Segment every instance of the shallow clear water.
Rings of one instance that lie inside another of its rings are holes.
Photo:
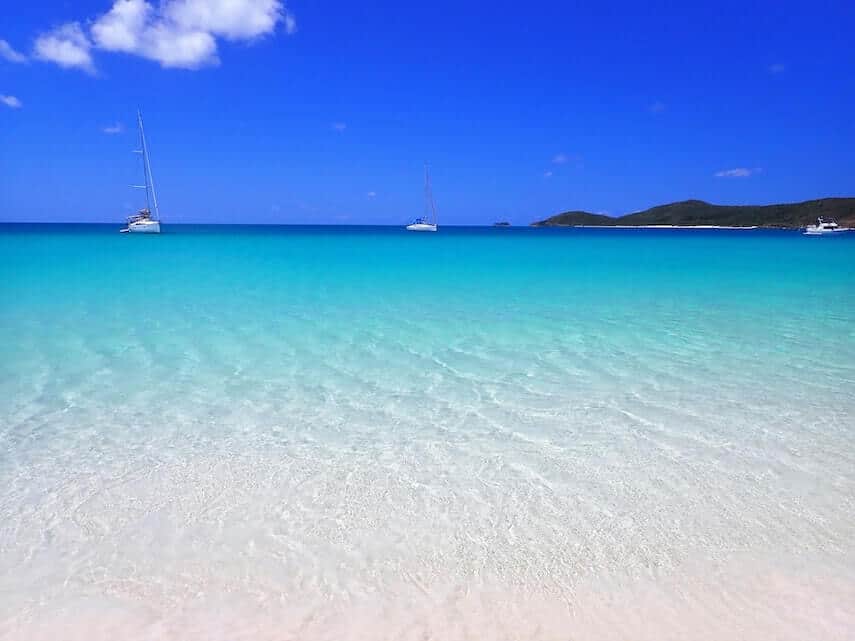
[[[112,226],[3,226],[0,234],[0,639],[784,639],[855,638],[855,238],[807,238],[789,232],[450,229],[423,236],[385,228],[168,227],[160,237],[120,236]]]

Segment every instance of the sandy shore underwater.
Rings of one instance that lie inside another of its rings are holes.
[[[853,639],[855,605],[855,289],[829,274],[855,273],[851,241],[813,242],[795,234],[721,231],[623,232],[463,229],[422,236],[395,231],[304,228],[269,231],[190,228],[143,242],[102,230],[0,232],[0,372],[0,639],[230,639],[762,640]],[[128,287],[128,264],[134,265],[135,287]]]

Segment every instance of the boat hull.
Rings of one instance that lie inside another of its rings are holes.
[[[128,224],[127,231],[131,233],[160,233],[160,226],[159,221],[139,221]]]
[[[823,229],[818,229],[808,228],[803,231],[803,235],[818,236],[832,236],[844,233],[851,231],[849,228]]]
[[[414,223],[407,226],[406,228],[408,231],[427,232],[437,232],[437,225],[433,224],[423,223]]]

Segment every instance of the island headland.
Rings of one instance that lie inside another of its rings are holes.
[[[643,227],[648,226],[687,227],[762,228],[796,229],[815,223],[818,217],[835,218],[842,227],[855,227],[855,198],[841,198],[835,197],[812,200],[798,203],[763,205],[717,205],[698,200],[687,200],[653,207],[646,210],[617,217],[581,211],[567,211],[530,224],[536,227]]]

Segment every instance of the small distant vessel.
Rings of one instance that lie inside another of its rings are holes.
[[[437,216],[436,209],[432,194],[428,165],[425,163],[425,185],[426,213],[424,217],[419,217],[406,227],[407,231],[428,232],[437,232]]]
[[[803,233],[805,235],[827,235],[849,231],[849,228],[843,228],[833,219],[829,218],[819,217],[815,225],[810,225],[805,227]]]
[[[127,218],[127,227],[121,230],[122,233],[160,233],[160,216],[145,136],[141,113],[138,109],[138,125],[140,140],[140,149],[134,152],[141,154],[145,185],[132,185],[136,188],[145,190],[146,206],[137,213]],[[155,210],[152,214],[152,205]]]
[[[493,223],[493,227],[510,227],[512,223],[505,221],[498,221],[500,222],[495,222]]]

